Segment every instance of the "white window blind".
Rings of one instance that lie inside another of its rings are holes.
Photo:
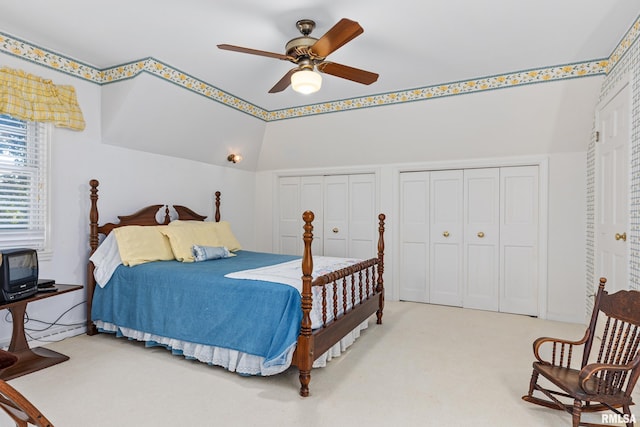
[[[0,249],[26,247],[43,251],[48,249],[48,233],[49,221],[47,176],[48,172],[49,124],[18,120],[6,115],[0,115]]]

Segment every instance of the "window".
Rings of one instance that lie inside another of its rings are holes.
[[[49,234],[48,181],[50,124],[22,121],[6,115],[0,115],[0,249],[25,247],[36,249],[40,252],[50,250]]]

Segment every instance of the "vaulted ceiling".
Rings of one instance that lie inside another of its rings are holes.
[[[533,3],[508,0],[398,0],[392,1],[340,0],[237,0],[226,2],[198,0],[115,0],[99,3],[83,0],[0,0],[0,30],[101,70],[150,57],[268,111],[398,91],[525,70],[608,58],[640,13],[640,0],[539,0]],[[355,20],[364,28],[364,33],[331,54],[331,61],[379,73],[379,81],[367,86],[325,74],[322,88],[317,94],[301,95],[289,89],[277,94],[268,94],[269,89],[293,66],[288,61],[221,50],[215,46],[224,43],[283,54],[286,42],[299,35],[295,22],[309,17],[317,23],[312,36],[319,37],[343,17]]]

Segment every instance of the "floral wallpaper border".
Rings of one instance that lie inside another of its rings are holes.
[[[325,113],[410,102],[471,93],[530,84],[605,74],[609,62],[605,59],[564,65],[521,71],[474,79],[447,83],[395,92],[372,95],[361,97],[278,110],[268,112],[266,120],[271,121]]]
[[[618,64],[640,33],[640,18],[638,18],[622,39],[609,58],[521,71],[412,89],[353,98],[270,111],[235,96],[206,82],[151,57],[103,69],[75,60],[4,33],[0,32],[0,51],[68,74],[97,84],[104,85],[136,77],[142,73],[148,73],[242,112],[268,122],[320,114],[410,102],[531,84],[599,75],[606,75]]]

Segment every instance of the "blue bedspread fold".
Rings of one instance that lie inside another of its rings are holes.
[[[176,261],[161,261],[143,264],[133,267],[119,266],[105,287],[96,287],[92,307],[92,321],[100,320],[120,326],[189,342],[232,349],[265,358],[265,365],[284,363],[283,355],[297,340],[301,319],[301,297],[298,290],[290,286],[277,283],[225,278],[228,273],[286,262],[300,257],[244,251],[239,251],[236,257],[193,263],[184,263]]]

